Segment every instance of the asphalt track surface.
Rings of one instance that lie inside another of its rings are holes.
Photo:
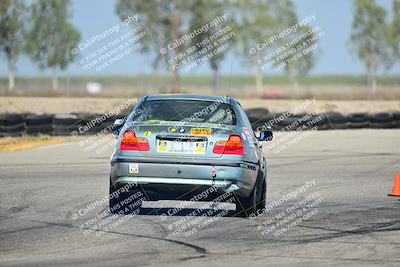
[[[231,212],[210,222],[196,221],[205,218],[200,216],[185,216],[197,207],[184,210],[173,216],[160,217],[150,208],[144,208],[139,215],[119,215],[113,220],[121,222],[113,227],[103,226],[92,232],[96,223],[87,221],[96,217],[107,209],[106,204],[99,205],[89,214],[79,215],[79,211],[94,201],[101,199],[108,194],[108,158],[112,149],[108,148],[99,154],[93,152],[83,152],[78,142],[43,147],[25,151],[0,154],[0,266],[213,266],[318,266],[325,265],[400,266],[400,199],[386,196],[391,191],[395,173],[400,171],[400,130],[344,130],[313,133],[279,153],[269,155],[268,201],[277,200],[315,179],[315,185],[254,219],[232,217]],[[277,235],[275,230],[263,235],[260,225],[271,226],[270,218],[277,218],[311,194],[316,194],[323,200],[307,207],[313,214]],[[184,224],[199,228],[197,232],[186,236],[181,232],[176,232],[174,227]],[[148,203],[148,207],[173,207],[181,203],[171,202]],[[163,208],[155,210],[159,214],[170,209]],[[112,216],[106,212],[104,220]],[[216,209],[215,205],[209,207],[212,212]]]

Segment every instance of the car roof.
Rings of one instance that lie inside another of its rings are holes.
[[[223,103],[230,103],[232,99],[233,98],[228,97],[214,96],[201,95],[189,94],[160,94],[156,95],[151,95],[147,96],[145,100],[168,100],[166,99],[172,100],[172,99],[176,100],[180,99],[187,100],[193,100],[214,101],[219,101]]]

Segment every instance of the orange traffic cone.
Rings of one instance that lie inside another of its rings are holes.
[[[400,173],[397,173],[396,178],[395,176],[395,181],[393,186],[392,193],[387,196],[389,196],[400,197]]]

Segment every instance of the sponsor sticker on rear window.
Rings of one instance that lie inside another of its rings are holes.
[[[192,128],[191,131],[191,135],[194,136],[210,137],[211,135],[211,129],[209,128]]]

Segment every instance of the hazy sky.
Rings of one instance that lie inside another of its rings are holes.
[[[364,67],[355,56],[350,53],[349,48],[349,37],[351,29],[352,17],[352,1],[348,0],[337,0],[333,1],[319,0],[295,0],[299,16],[299,18],[315,14],[317,21],[313,24],[320,27],[325,34],[320,43],[320,51],[318,61],[311,74],[364,74]],[[116,0],[72,0],[73,10],[74,14],[72,22],[81,32],[83,40],[87,39],[96,34],[100,33],[118,23],[119,19],[116,15],[114,9]],[[118,75],[149,74],[154,73],[149,57],[135,53],[123,59],[99,72],[94,71],[84,71],[78,63],[71,64],[63,74],[74,75]],[[236,54],[229,54],[222,64],[221,69],[221,73],[229,74],[232,64],[232,72],[238,74],[246,74],[251,73],[251,68],[242,62]],[[26,58],[20,58],[17,65],[17,75],[41,76],[50,74],[48,70],[40,70]],[[206,74],[210,73],[207,63],[194,71],[193,74]],[[5,62],[2,58],[0,68],[0,75],[6,75],[7,71]],[[390,9],[392,0],[380,0],[379,3]],[[392,74],[400,74],[400,67],[398,63],[390,72]],[[165,73],[160,68],[159,73]]]

